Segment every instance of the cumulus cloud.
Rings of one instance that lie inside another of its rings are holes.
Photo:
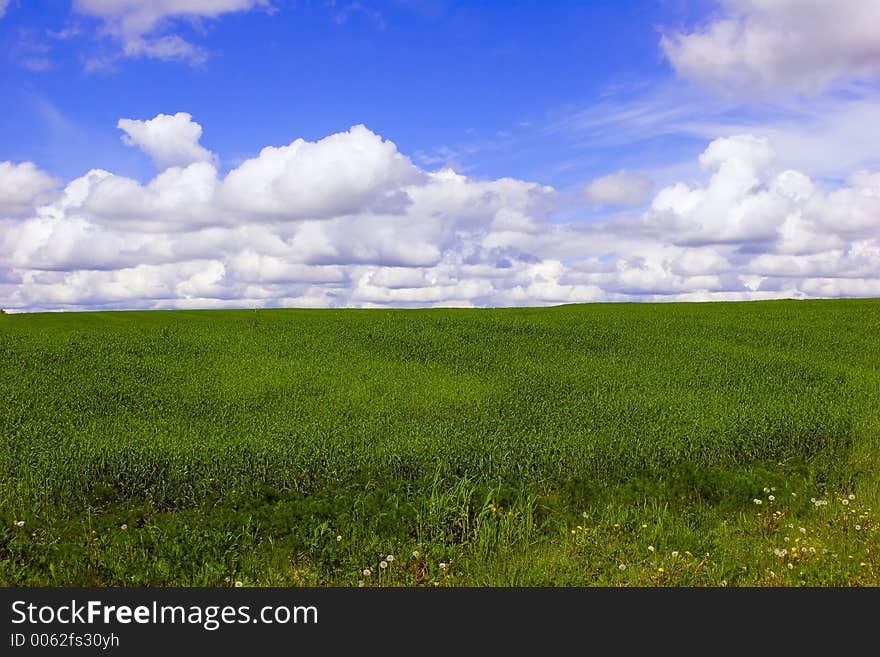
[[[31,162],[15,163],[3,160],[0,164],[0,217],[15,216],[30,210],[36,205],[44,203],[53,195],[60,182],[48,174],[42,171]]]
[[[269,0],[74,0],[73,10],[81,14],[95,17],[101,20],[103,33],[119,43],[123,54],[130,57],[150,57],[167,60],[185,60],[195,64],[204,61],[207,55],[203,49],[176,34],[166,32],[172,28],[175,21],[186,20],[213,19],[228,13],[248,11],[258,7],[270,8]]]
[[[9,0],[0,0],[0,18],[3,18],[7,10],[9,4]]]
[[[723,16],[692,32],[676,32],[662,36],[661,47],[678,73],[725,95],[740,94],[765,95],[783,90],[810,93],[817,93],[834,83],[873,78],[880,75],[880,4],[874,0],[849,0],[843,5],[823,0],[723,0]]]
[[[39,200],[47,184],[13,202],[17,215],[0,220],[0,306],[10,309],[249,307],[262,306],[495,306],[626,300],[705,300],[878,295],[880,284],[880,172],[856,171],[842,184],[830,186],[793,169],[779,168],[772,144],[765,138],[747,133],[711,141],[698,160],[705,173],[698,182],[679,182],[659,189],[645,210],[597,222],[553,220],[557,193],[552,187],[516,179],[477,180],[447,169],[428,171],[415,166],[394,144],[360,125],[317,141],[296,140],[287,146],[268,147],[224,176],[206,159],[183,158],[145,184],[98,168],[68,183],[59,195]],[[32,166],[3,164],[0,173],[14,170],[34,173]]]
[[[223,201],[234,209],[251,214],[282,219],[328,218],[365,210],[399,212],[411,201],[404,190],[406,185],[419,180],[423,174],[404,156],[400,154],[393,142],[385,141],[361,124],[346,132],[332,135],[313,143],[298,139],[285,147],[265,147],[256,158],[248,159],[228,175],[223,186]]]
[[[586,186],[585,193],[587,200],[595,204],[620,206],[637,205],[646,199],[653,189],[654,185],[652,180],[643,174],[621,170],[615,173],[596,178]]]
[[[119,119],[117,127],[125,132],[122,138],[127,145],[138,147],[151,157],[153,161],[160,170],[173,166],[186,166],[195,162],[210,162],[213,158],[212,153],[199,144],[202,133],[202,126],[193,121],[189,113],[179,112],[173,115],[160,114],[149,120]]]

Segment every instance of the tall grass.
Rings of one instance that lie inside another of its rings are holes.
[[[880,301],[872,300],[707,304],[593,305],[535,309],[394,311],[326,310],[190,311],[4,315],[0,322],[0,582],[7,584],[313,584],[559,584],[878,583],[874,514],[880,503],[877,470],[880,449]],[[799,538],[823,536],[823,557],[804,573],[777,562],[775,537],[796,519]],[[656,564],[660,548],[680,554],[670,567]],[[785,521],[767,530],[767,515],[783,509]],[[380,558],[396,551],[399,558],[379,570]],[[771,501],[762,489],[772,487],[787,495]],[[825,496],[837,501],[826,506],[809,502]]]

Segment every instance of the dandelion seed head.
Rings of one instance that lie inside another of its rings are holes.
[[[622,571],[626,569],[626,565],[622,563],[620,565],[619,563],[618,569]]]
[[[419,551],[418,550],[414,550],[412,553],[412,557],[417,559],[421,556]]]
[[[14,522],[14,525],[17,527],[22,527],[25,525],[25,521],[23,520],[18,520]]]
[[[647,547],[648,551],[653,553],[655,550],[654,546],[650,545]]]
[[[129,529],[128,528],[127,524],[123,523],[120,527],[120,529],[125,530]]]
[[[758,498],[755,498],[753,501],[755,505],[760,505],[762,504],[762,500]]]
[[[847,499],[851,501],[855,500],[855,495],[851,493],[852,494],[849,494]]]
[[[775,501],[775,496],[771,494],[771,495],[768,496],[768,500],[772,502],[773,501]]]
[[[362,574],[366,577],[368,577],[372,575],[371,569],[367,568],[365,568],[362,572]]]
[[[675,558],[679,556],[679,552],[677,551],[672,551],[671,554],[672,557]]]
[[[241,581],[235,581],[234,585],[236,588],[240,588],[243,587],[243,582]]]
[[[341,535],[337,535],[336,537],[336,541],[339,542],[340,542],[344,539],[343,538]]]
[[[843,498],[845,499],[841,500],[842,504],[845,506],[849,504],[849,500],[847,498]]]
[[[439,570],[446,570],[447,566],[448,565],[444,562],[440,562],[437,566],[441,569]]]
[[[389,563],[393,562],[395,558],[393,554],[388,554],[386,557],[386,561]]]
[[[381,562],[380,560],[379,567],[382,569],[386,569],[388,566],[388,562],[384,560],[382,560]]]

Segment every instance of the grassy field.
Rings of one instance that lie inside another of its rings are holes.
[[[495,310],[283,310],[78,313],[0,316],[0,585],[367,585],[879,585],[880,574],[880,299],[706,304],[619,304]]]

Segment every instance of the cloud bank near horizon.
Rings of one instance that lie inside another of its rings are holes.
[[[880,296],[880,172],[856,171],[843,183],[828,188],[798,170],[777,168],[772,143],[760,136],[740,134],[711,141],[699,158],[703,179],[664,186],[636,210],[600,221],[555,220],[559,194],[550,186],[512,178],[480,180],[445,169],[431,171],[418,167],[392,143],[361,125],[313,142],[298,139],[282,147],[269,146],[221,176],[214,155],[199,143],[203,128],[187,113],[119,121],[125,143],[142,149],[158,167],[156,176],[144,183],[97,168],[63,185],[30,163],[0,162],[0,306],[13,311],[105,308],[356,307],[509,306],[601,301],[716,300],[858,296]],[[593,202],[636,203],[651,194],[650,182],[623,171],[593,181]]]

